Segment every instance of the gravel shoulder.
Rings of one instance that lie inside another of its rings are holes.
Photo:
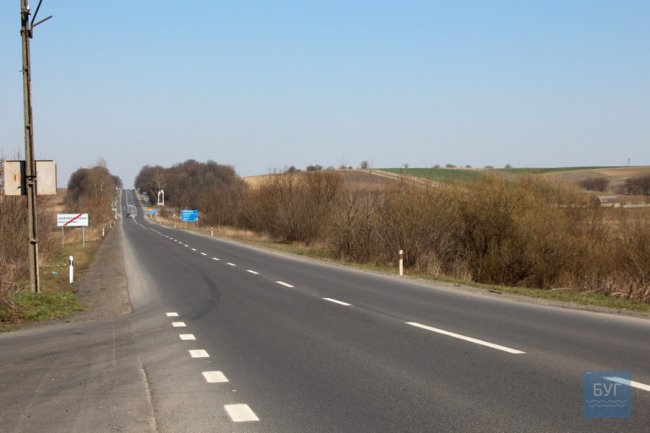
[[[124,262],[122,229],[121,224],[117,224],[113,229],[109,231],[98,249],[91,265],[78,280],[77,291],[84,311],[65,319],[68,322],[109,318],[130,314],[132,310],[129,298]]]

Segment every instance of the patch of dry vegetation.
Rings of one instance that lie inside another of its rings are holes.
[[[26,197],[16,196],[5,196],[0,190],[0,328],[26,320],[40,320],[69,314],[78,308],[76,296],[58,268],[60,262],[67,263],[67,256],[73,250],[62,249],[58,229],[56,225],[56,213],[69,209],[80,210],[91,213],[94,223],[99,227],[111,219],[111,205],[119,180],[110,174],[104,165],[87,169],[80,169],[72,175],[68,187],[68,194],[63,190],[59,190],[56,196],[37,196],[37,224],[42,293],[34,294],[27,289],[28,268],[27,241],[28,237]],[[94,251],[89,244],[87,251]],[[79,232],[72,236],[81,236]],[[91,253],[88,262],[92,259]]]
[[[495,174],[462,186],[437,184],[427,187],[406,181],[372,190],[349,184],[336,173],[317,172],[300,174],[290,173],[269,178],[248,196],[243,206],[245,227],[266,234],[277,241],[325,245],[331,258],[383,265],[394,264],[400,249],[405,251],[405,266],[420,272],[489,284],[543,288],[569,288],[579,291],[591,291],[643,302],[650,302],[650,219],[633,210],[610,210],[607,214],[574,186],[539,177],[522,177],[515,183]]]
[[[16,196],[6,196],[0,191],[0,319],[16,309],[15,295],[24,287],[28,274],[28,247],[27,208],[26,197]],[[37,224],[39,232],[39,258],[43,263],[50,258],[56,243],[53,233],[55,226],[53,214],[48,211],[48,203],[52,199],[48,197],[38,197]]]

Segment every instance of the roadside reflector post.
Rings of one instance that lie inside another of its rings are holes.
[[[73,284],[74,280],[74,260],[73,256],[69,256],[69,283],[72,284]]]
[[[214,234],[214,230],[212,226],[211,228],[211,235],[213,238]]]
[[[403,276],[403,251],[401,248],[399,251],[399,276]]]
[[[106,236],[105,235],[105,230],[106,229],[102,228],[102,237]]]

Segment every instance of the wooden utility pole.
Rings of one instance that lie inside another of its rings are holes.
[[[40,292],[39,275],[36,206],[37,182],[36,167],[34,152],[33,125],[31,91],[30,39],[33,35],[33,28],[51,18],[50,16],[36,23],[34,21],[43,0],[39,1],[34,17],[30,22],[31,14],[27,0],[21,0],[21,28],[23,72],[24,112],[25,142],[25,170],[28,211],[28,234],[29,238],[28,257],[30,280],[30,287],[33,292]]]

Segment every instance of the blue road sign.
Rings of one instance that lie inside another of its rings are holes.
[[[189,222],[193,222],[198,221],[198,210],[181,210],[181,220],[184,221]]]

